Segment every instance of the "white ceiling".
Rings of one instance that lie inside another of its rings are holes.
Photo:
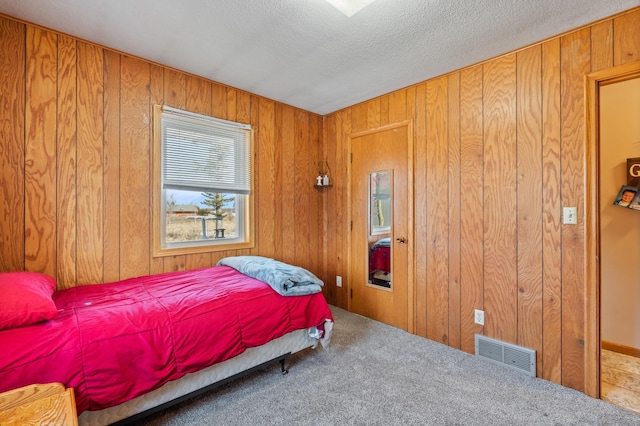
[[[322,0],[0,0],[0,12],[30,22],[210,79],[319,114],[325,114],[530,44],[639,5],[640,0],[377,0],[349,18]]]

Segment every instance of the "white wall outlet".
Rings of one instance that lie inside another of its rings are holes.
[[[479,325],[484,325],[484,311],[482,310],[475,309],[474,322]]]
[[[342,277],[340,276],[336,276],[336,287],[342,287]]]
[[[563,210],[563,223],[566,224],[577,224],[577,207],[564,207]]]

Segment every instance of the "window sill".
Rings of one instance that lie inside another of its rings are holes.
[[[223,251],[247,249],[251,249],[255,247],[255,243],[251,241],[249,242],[241,242],[225,244],[224,243],[199,246],[176,247],[168,248],[156,247],[154,250],[153,257],[161,257],[205,253],[209,253]]]

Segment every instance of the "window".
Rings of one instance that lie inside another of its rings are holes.
[[[154,106],[154,167],[155,187],[153,204],[154,234],[154,255],[159,256],[253,247],[251,222],[252,216],[252,178],[251,174],[252,144],[251,126],[161,106]]]

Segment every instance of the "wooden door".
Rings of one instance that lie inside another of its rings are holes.
[[[411,200],[409,183],[410,163],[408,153],[408,126],[403,125],[352,137],[352,151],[350,188],[351,212],[350,283],[351,311],[405,330],[409,328],[409,248],[412,243],[410,238]]]

